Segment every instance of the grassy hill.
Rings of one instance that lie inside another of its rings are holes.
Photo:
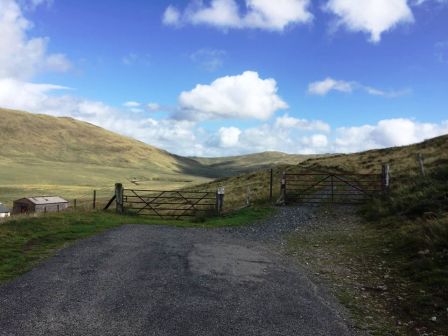
[[[298,163],[310,156],[290,155],[274,152],[227,158],[189,158],[178,156],[136,140],[119,135],[88,123],[65,117],[58,118],[46,115],[40,115],[0,108],[0,144],[2,159],[0,163],[0,201],[10,206],[14,199],[34,195],[57,194],[70,200],[77,198],[79,205],[84,199],[89,205],[93,189],[97,190],[100,198],[105,199],[111,195],[114,183],[121,182],[128,186],[144,189],[158,189],[167,190],[192,186],[209,181],[217,177],[229,176],[281,163]]]
[[[254,171],[258,169],[265,169],[270,168],[276,165],[295,165],[312,158],[317,158],[322,156],[314,155],[286,154],[281,152],[270,151],[268,152],[264,152],[239,156],[211,158],[193,157],[191,158],[206,166],[221,171],[222,171],[222,176],[231,176]]]
[[[9,205],[13,199],[31,195],[55,193],[68,198],[89,198],[94,188],[104,192],[104,197],[109,196],[116,181],[147,188],[174,188],[206,181],[215,176],[215,172],[194,160],[169,153],[136,140],[119,135],[88,123],[69,118],[60,118],[4,109],[0,109],[0,144],[2,159],[0,163],[0,200]]]

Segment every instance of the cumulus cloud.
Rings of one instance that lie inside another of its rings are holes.
[[[167,7],[164,13],[163,18],[162,20],[165,25],[169,25],[176,26],[180,24],[181,14],[178,9],[171,5]]]
[[[47,84],[35,84],[9,79],[1,79],[0,84],[0,106],[15,109],[58,116],[68,116],[97,125],[118,133],[129,136],[180,155],[203,155],[207,156],[243,154],[271,150],[306,154],[336,152],[353,152],[376,148],[405,145],[448,133],[448,120],[440,123],[425,123],[407,119],[393,119],[383,120],[374,125],[367,125],[339,128],[334,131],[324,121],[300,119],[285,114],[276,118],[271,122],[244,129],[237,127],[223,127],[215,132],[204,129],[195,121],[186,120],[160,119],[148,118],[143,115],[137,117],[130,111],[117,109],[99,101],[93,101],[68,95],[70,91],[65,87]]]
[[[27,33],[33,25],[23,15],[22,11],[16,1],[12,0],[0,0],[0,77],[4,78],[29,79],[37,73],[44,71],[56,71],[65,72],[72,66],[64,54],[47,54],[47,48],[49,39],[40,37],[30,38]]]
[[[304,119],[300,119],[292,117],[287,114],[283,115],[283,116],[276,118],[274,126],[279,129],[290,129],[309,130],[313,130],[326,132],[330,132],[331,128],[328,124],[322,121],[316,120],[311,121]]]
[[[239,142],[239,138],[241,134],[242,133],[240,129],[235,127],[224,127],[220,128],[218,133],[219,133],[220,146],[224,148],[232,147],[236,146]]]
[[[356,90],[363,91],[371,95],[385,97],[389,98],[393,98],[411,93],[409,89],[397,91],[388,91],[379,89],[369,86],[364,85],[358,82],[354,81],[335,80],[335,79],[329,77],[321,81],[317,81],[309,84],[308,89],[308,93],[313,95],[317,95],[324,96],[332,91],[336,91],[344,93],[351,93]]]
[[[324,8],[338,17],[336,26],[343,26],[349,31],[366,33],[370,35],[370,41],[377,44],[381,39],[382,34],[392,29],[401,24],[414,23],[414,17],[411,9],[406,0],[365,0],[361,1],[357,0],[329,0]]]
[[[192,1],[183,12],[170,5],[165,11],[163,18],[163,24],[177,26],[184,24],[189,24],[198,25],[202,24],[227,29],[231,28],[236,29],[250,28],[277,31],[282,31],[288,26],[301,23],[307,23],[311,21],[313,17],[309,10],[310,0],[276,0],[275,2],[270,0],[245,0],[245,12],[240,8],[235,0],[212,0],[206,4],[202,1]]]
[[[332,151],[343,152],[354,152],[371,149],[407,145],[423,141],[427,139],[448,133],[448,120],[438,124],[434,123],[424,123],[404,118],[380,120],[376,125],[365,125],[357,127],[348,127],[340,128],[336,131],[337,135],[332,147]]]
[[[321,148],[325,148],[327,147],[329,142],[327,136],[322,134],[315,134],[310,136],[302,138],[302,144],[309,147],[314,150],[317,149]]]
[[[199,120],[216,119],[240,119],[251,118],[265,120],[269,118],[278,110],[288,108],[288,106],[277,94],[277,84],[275,80],[271,78],[267,79],[260,78],[258,72],[247,71],[239,75],[222,77],[215,80],[209,85],[197,85],[193,90],[181,93],[179,98],[180,110],[175,117],[179,119]]]

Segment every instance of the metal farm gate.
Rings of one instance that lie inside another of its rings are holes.
[[[205,214],[213,211],[217,211],[217,196],[216,192],[200,191],[168,191],[146,190],[123,189],[123,211],[129,213],[137,215],[155,216],[161,218],[172,218],[179,219],[183,217],[193,217],[201,213]]]
[[[283,179],[283,192],[285,203],[311,203],[322,204],[326,203],[343,204],[361,204],[370,198],[383,192],[384,190],[384,179],[382,174],[356,174],[314,173],[296,173],[298,174],[285,173]]]

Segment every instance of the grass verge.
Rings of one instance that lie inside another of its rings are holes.
[[[54,251],[80,239],[88,237],[125,224],[168,225],[179,227],[193,227],[210,228],[230,226],[241,226],[269,216],[274,210],[270,208],[248,208],[222,217],[196,218],[182,221],[162,220],[154,218],[131,216],[122,216],[107,212],[69,212],[49,214],[33,217],[25,217],[9,220],[0,224],[0,283],[11,279],[27,271],[44,259],[52,255]]]

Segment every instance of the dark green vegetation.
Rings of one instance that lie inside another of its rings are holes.
[[[331,209],[322,208],[319,212],[328,212],[332,214],[323,220],[328,225],[303,234],[299,232],[291,236],[289,247],[291,252],[297,255],[325,280],[343,304],[349,308],[359,326],[371,331],[374,335],[446,335],[448,326],[448,162],[438,158],[431,158],[427,167],[428,175],[424,177],[418,176],[415,162],[409,161],[408,174],[405,173],[405,167],[398,167],[389,195],[372,200],[359,210],[359,215],[350,220],[350,215]],[[442,138],[447,142],[447,137],[436,139],[439,143]]]
[[[403,298],[397,313],[409,320],[418,321],[421,325],[447,331],[448,327],[448,202],[448,165],[442,165],[434,170],[425,178],[413,179],[403,184],[401,188],[394,188],[388,197],[381,198],[365,206],[362,212],[368,223],[379,235],[378,248],[382,247],[383,256],[391,270],[393,279],[405,284],[404,290],[392,283],[390,290]],[[437,321],[430,321],[434,316]]]
[[[52,254],[56,250],[79,239],[85,238],[125,224],[167,225],[179,227],[194,227],[209,228],[239,226],[251,223],[269,216],[274,210],[270,208],[251,208],[232,213],[222,217],[195,218],[190,221],[174,221],[132,216],[121,216],[107,212],[69,212],[50,214],[34,217],[19,217],[0,223],[0,282],[11,279],[29,270],[36,264]]]

